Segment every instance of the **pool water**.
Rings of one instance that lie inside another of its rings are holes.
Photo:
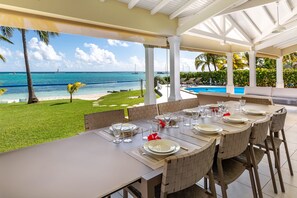
[[[222,93],[226,93],[226,87],[192,87],[188,88],[185,88],[185,90],[190,91],[197,93],[202,92],[211,92]],[[235,87],[234,89],[234,93],[237,94],[244,94],[244,87]]]

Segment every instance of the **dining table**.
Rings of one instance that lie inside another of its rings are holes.
[[[137,126],[138,128],[130,143],[121,143],[117,144],[113,143],[114,138],[108,127],[83,132],[76,136],[38,145],[3,153],[0,154],[0,198],[89,198],[106,197],[119,190],[131,185],[137,185],[143,197],[154,197],[154,187],[161,183],[163,167],[167,156],[156,156],[146,152],[142,146],[148,142],[142,137],[149,132],[152,118],[148,122],[148,119],[137,120],[128,122]],[[158,135],[163,139],[168,139],[177,143],[181,148],[172,155],[177,155],[193,151],[204,146],[213,138],[217,138],[217,144],[219,144],[220,136],[219,134],[210,135],[197,133],[193,128],[193,124],[190,126],[185,126],[181,120],[178,120],[175,127],[166,127],[159,130]],[[237,124],[224,122],[222,118],[214,115],[211,117],[199,118],[195,121],[197,125],[204,123],[213,124],[222,128],[224,133],[240,131],[243,128],[268,116],[270,116],[284,108],[283,106],[271,105],[265,105],[249,103],[245,104],[244,108],[260,110],[265,113],[260,115],[244,113],[242,110],[234,110],[238,105],[238,101],[229,101],[224,103],[232,114],[240,115],[247,118],[247,122]],[[192,117],[184,111],[174,113],[180,119]]]

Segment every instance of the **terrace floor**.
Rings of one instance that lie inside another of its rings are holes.
[[[274,194],[273,188],[266,156],[265,155],[263,159],[259,165],[259,171],[261,182],[264,198],[293,198],[297,197],[297,107],[290,106],[286,106],[288,112],[286,120],[285,129],[286,136],[289,148],[289,151],[294,172],[295,176],[290,176],[289,170],[283,146],[281,146],[281,162],[283,178],[285,184],[285,188],[286,192],[284,193],[281,192],[277,174],[277,172],[275,177],[277,181],[278,194]],[[233,198],[250,198],[253,196],[248,173],[247,170],[243,175],[229,186],[227,191],[228,197]],[[119,192],[112,195],[112,198],[122,198],[121,192]],[[220,187],[216,185],[218,197],[221,197]],[[202,180],[197,184],[203,185]]]

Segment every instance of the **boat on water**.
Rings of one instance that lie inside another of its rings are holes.
[[[133,74],[137,74],[140,73],[136,71],[136,63],[135,65],[134,72],[131,73]]]

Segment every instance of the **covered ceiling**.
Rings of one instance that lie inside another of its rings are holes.
[[[175,35],[181,36],[181,48],[189,50],[224,53],[256,50],[259,55],[276,57],[288,54],[297,50],[297,0],[172,0],[90,0],[86,1],[76,0],[28,0],[24,1],[14,0],[0,0],[0,24],[2,25],[32,29],[37,29],[67,33],[81,34],[91,36],[140,42],[146,44],[163,47],[167,46],[166,38]],[[279,25],[278,23],[277,8],[279,12]],[[277,27],[280,31],[274,33]]]

